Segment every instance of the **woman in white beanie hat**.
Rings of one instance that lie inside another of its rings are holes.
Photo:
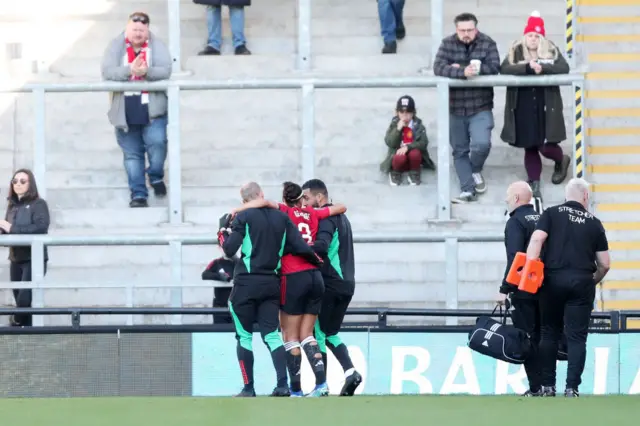
[[[516,147],[525,149],[524,164],[535,197],[541,198],[540,183],[542,168],[541,155],[554,161],[555,165],[551,180],[553,184],[561,184],[566,178],[571,161],[569,155],[564,155],[559,143],[566,139],[566,131],[561,94],[558,86],[536,86],[532,87],[509,87],[506,94],[504,124],[501,134],[502,140]],[[557,46],[545,37],[544,21],[535,10],[528,19],[523,36],[514,42],[501,66],[501,73],[511,75],[544,75],[569,73],[569,66]]]

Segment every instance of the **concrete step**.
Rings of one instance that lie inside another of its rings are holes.
[[[236,200],[234,193],[238,189],[224,185],[218,186],[207,186],[214,182],[241,182],[256,180],[266,186],[277,186],[286,180],[300,181],[300,176],[293,170],[283,171],[274,169],[270,170],[230,169],[232,170],[195,171],[193,175],[200,176],[201,185],[183,188],[183,204],[188,205],[205,205],[220,204],[228,206],[229,200]],[[359,188],[363,187],[378,191],[397,190],[388,186],[388,178],[373,167],[331,167],[317,167],[316,176],[325,181],[332,190],[332,195],[342,199],[349,199],[356,195]],[[112,207],[127,205],[129,196],[124,181],[119,189],[95,187],[91,188],[53,188],[48,191],[48,200],[53,208],[71,208],[80,204],[83,208]],[[502,203],[507,185],[514,179],[527,179],[523,172],[516,169],[490,167],[485,170],[484,175],[491,189],[482,197],[483,203]],[[544,188],[545,197],[550,200],[562,200],[563,186],[548,185],[549,172],[545,171]],[[420,191],[429,191],[431,201],[436,202],[436,177],[426,171]],[[451,172],[451,196],[457,195],[459,191],[456,178]],[[151,200],[152,205],[166,205],[166,200]],[[191,178],[186,174],[192,172],[184,172],[187,181]],[[279,198],[279,190],[274,195]],[[346,197],[338,196],[345,193]]]
[[[636,23],[614,22],[609,23],[597,23],[583,24],[581,27],[581,35],[591,36],[608,35],[626,35],[637,34],[640,29],[640,25]],[[637,8],[635,12],[632,16],[638,16],[640,13],[640,9]]]
[[[640,204],[617,202],[619,203],[599,203],[596,207],[595,214],[604,222],[635,222],[640,216]]]
[[[621,171],[622,170],[630,171],[626,168],[640,163],[640,148],[635,145],[607,145],[603,146],[593,146],[588,149],[589,163],[595,167],[596,172],[601,165],[603,170],[615,172],[617,167],[619,166]]]
[[[589,112],[597,111],[599,109],[628,108],[634,108],[637,104],[636,95],[640,95],[640,91],[636,90],[588,90],[586,93],[586,99],[584,104]]]
[[[623,68],[616,71],[606,72],[590,72],[586,73],[587,82],[586,86],[588,90],[640,90],[640,82],[638,82],[638,78],[640,75],[637,71],[625,71]],[[621,49],[615,48],[613,51],[628,51]],[[610,47],[609,49],[614,49]]]

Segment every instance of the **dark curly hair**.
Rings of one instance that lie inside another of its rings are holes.
[[[289,207],[293,207],[299,204],[302,198],[303,194],[302,188],[298,184],[288,181],[283,183],[283,192],[282,196],[284,203],[288,205]]]

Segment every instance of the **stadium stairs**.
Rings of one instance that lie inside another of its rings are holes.
[[[638,99],[640,95],[640,49],[637,43],[640,39],[640,0],[578,0],[578,8],[580,34],[578,39],[582,57],[588,61],[586,105],[586,124],[589,146],[587,159],[588,169],[587,176],[593,184],[596,213],[603,221],[608,232],[613,263],[612,269],[603,285],[599,305],[604,310],[640,309],[640,182],[640,146],[638,142],[640,135]],[[640,322],[636,321],[634,327],[640,327]]]
[[[184,226],[168,227],[166,201],[150,198],[150,209],[130,209],[121,154],[106,116],[108,97],[105,93],[47,94],[47,196],[53,216],[52,234],[214,232],[218,216],[239,203],[238,185],[253,178],[262,184],[269,199],[278,199],[283,180],[300,181],[299,92],[293,91],[240,90],[236,91],[185,92],[181,96]],[[436,101],[433,90],[318,90],[316,97],[316,175],[327,182],[333,199],[347,204],[355,232],[405,230],[503,230],[504,192],[509,182],[524,177],[523,152],[509,147],[498,138],[503,124],[504,88],[496,89],[495,126],[492,151],[484,172],[490,187],[477,204],[452,207],[456,223],[445,226],[433,223],[437,198],[435,174],[424,172],[422,186],[391,188],[378,167],[386,151],[382,139],[398,97],[408,92],[416,99],[419,116],[426,122],[431,140],[430,152],[436,158]],[[153,32],[167,40],[167,0],[140,2],[115,0],[98,2],[62,2],[47,11],[47,23],[32,20],[30,1],[0,8],[7,42],[21,43],[22,58],[10,59],[8,69],[23,80],[68,82],[99,81],[99,62],[106,44],[120,31],[132,10],[145,10],[151,15]],[[397,55],[382,55],[376,4],[368,0],[318,0],[313,2],[313,71],[306,75],[331,76],[416,76],[420,67],[430,66],[429,2],[407,2],[405,13],[407,38],[399,43]],[[262,1],[247,9],[246,33],[253,56],[233,57],[225,16],[223,56],[197,57],[206,40],[205,9],[185,0],[181,1],[183,66],[190,74],[179,79],[214,79],[300,76],[294,67],[297,31],[297,13],[295,0]],[[353,306],[444,307],[444,253],[442,244],[360,245],[356,246],[358,287]],[[168,247],[55,247],[50,250],[48,280],[72,282],[110,280],[159,280],[170,275]],[[496,40],[503,58],[514,39],[520,37],[530,11],[540,10],[545,18],[548,37],[563,47],[565,14],[564,3],[550,0],[536,1],[465,0],[445,3],[445,32],[453,31],[453,16],[464,11],[478,14],[480,28]],[[464,244],[460,244],[460,308],[490,307],[504,269],[503,244]],[[32,165],[33,110],[31,96],[3,96],[0,120],[0,172],[8,181],[12,169]],[[124,290],[97,289],[45,291],[46,306],[125,306]],[[202,268],[220,252],[215,247],[184,247],[184,281],[199,280]],[[137,289],[134,296],[136,306],[167,306],[169,290]],[[552,164],[544,159],[543,192],[546,204],[563,201],[562,187],[550,184]],[[184,289],[184,305],[203,306],[211,304],[212,290]],[[563,87],[567,125],[572,126],[572,92]],[[83,318],[83,324],[122,322],[122,317]],[[24,76],[34,65],[34,57],[46,73]],[[8,265],[0,263],[0,279],[8,282]],[[11,39],[16,34],[34,34],[33,40]],[[452,168],[452,196],[457,194],[458,184]],[[10,291],[6,291],[0,302],[11,306]],[[48,38],[34,37],[46,24]],[[70,321],[54,317],[45,319],[50,324]],[[207,319],[200,317],[186,320],[198,323]],[[562,145],[570,153],[570,140]],[[136,322],[159,320],[151,317]]]

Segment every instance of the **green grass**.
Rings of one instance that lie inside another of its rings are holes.
[[[630,426],[639,424],[640,406],[638,396],[582,397],[578,399],[552,398],[521,398],[513,396],[392,396],[341,398],[337,397],[319,398],[271,398],[265,397],[246,399],[220,398],[81,398],[59,399],[0,399],[0,421],[2,425],[39,426],[249,426],[291,425],[298,424],[305,426],[401,426],[424,425],[451,426],[490,426],[509,425],[513,426],[554,425],[569,426],[576,424],[583,426],[600,425]]]

